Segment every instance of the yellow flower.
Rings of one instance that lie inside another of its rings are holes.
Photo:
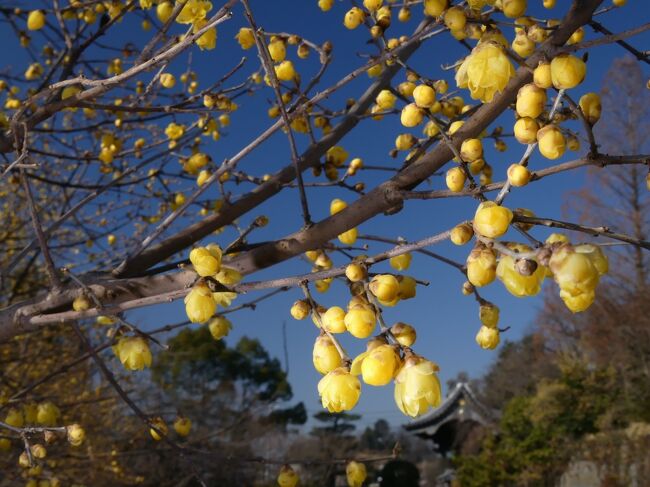
[[[496,270],[497,277],[501,280],[508,291],[515,296],[520,297],[537,295],[540,292],[542,284],[546,274],[546,268],[539,264],[534,272],[530,276],[523,275],[517,270],[515,260],[510,256],[506,255],[502,255]]]
[[[163,73],[160,77],[160,84],[165,88],[169,89],[174,87],[176,82],[176,80],[173,74],[169,73]]]
[[[589,254],[576,251],[570,244],[566,244],[555,249],[549,261],[549,266],[553,274],[554,278],[561,290],[565,291],[573,296],[594,291],[599,281],[599,273]]]
[[[150,426],[153,426],[150,429],[150,434],[154,440],[159,441],[161,440],[163,436],[166,436],[168,432],[168,428],[164,420],[160,417],[155,417],[150,422]]]
[[[562,289],[560,291],[560,296],[563,301],[568,309],[574,313],[580,312],[584,311],[590,307],[593,303],[595,299],[595,291],[590,291],[584,292],[573,295],[569,292]]]
[[[397,406],[403,413],[411,417],[415,417],[424,414],[431,407],[437,407],[441,401],[441,388],[439,380],[437,376],[438,366],[435,364],[421,357],[415,356],[408,357],[400,370],[395,380],[395,386],[394,395]]]
[[[183,125],[172,122],[168,124],[165,130],[166,136],[171,140],[176,140],[180,138],[184,135],[185,129]]]
[[[472,162],[479,159],[483,157],[483,148],[481,140],[476,138],[471,138],[463,141],[461,145],[460,155],[464,161],[468,162]]]
[[[212,336],[215,340],[220,340],[228,335],[232,327],[232,323],[227,319],[221,316],[218,316],[211,319],[208,325],[210,332]]]
[[[221,250],[217,247],[218,251],[210,252],[206,247],[199,247],[191,250],[189,257],[194,269],[198,275],[203,277],[212,276],[218,273],[221,267]]]
[[[402,110],[400,117],[401,122],[403,126],[408,127],[414,127],[418,125],[422,122],[424,116],[423,112],[414,102],[405,106]]]
[[[330,338],[326,335],[320,335],[316,340],[314,344],[312,357],[314,366],[317,371],[322,374],[325,375],[337,368],[341,366],[341,357],[336,347]]]
[[[482,287],[494,281],[496,274],[497,263],[496,262],[496,257],[491,249],[481,246],[472,250],[467,259],[466,265],[467,267],[467,276],[470,283],[477,287]]]
[[[584,79],[586,74],[586,65],[580,58],[567,54],[560,54],[551,61],[551,76],[553,86],[558,89],[569,89],[574,87],[581,83]]]
[[[271,57],[274,62],[280,62],[284,60],[286,56],[286,47],[284,41],[280,39],[274,39],[268,45],[268,49]]]
[[[325,313],[324,312],[321,316],[322,327],[327,331],[331,333],[342,333],[346,331],[346,327],[344,321],[346,313],[342,308],[337,306],[330,307]]]
[[[90,308],[92,304],[90,300],[87,296],[82,294],[74,299],[72,306],[74,311],[84,311],[90,309]]]
[[[469,88],[471,97],[486,102],[491,102],[496,92],[502,92],[515,72],[513,66],[505,54],[502,47],[493,42],[481,42],[463,62],[456,75],[456,83],[459,88]]]
[[[446,172],[445,181],[448,189],[452,192],[457,193],[463,190],[466,179],[465,172],[459,167],[453,167]]]
[[[235,269],[223,266],[222,266],[218,273],[216,274],[215,279],[220,283],[226,286],[233,285],[241,281],[242,277],[241,273]],[[210,248],[210,246],[207,247]]]
[[[361,487],[366,479],[367,475],[367,471],[365,465],[361,463],[354,461],[350,461],[346,466],[346,476],[347,482],[349,487]]]
[[[398,297],[399,289],[399,283],[393,275],[387,274],[374,276],[369,285],[370,291],[379,299],[383,301],[391,301]]]
[[[290,81],[294,79],[297,74],[293,64],[290,60],[286,60],[275,66],[275,72],[278,80],[283,81]]]
[[[252,29],[248,28],[240,28],[239,32],[235,37],[239,43],[242,48],[246,50],[251,48],[251,47],[255,46],[255,37]]]
[[[399,322],[390,327],[390,331],[399,344],[405,347],[409,347],[413,345],[416,341],[417,335],[416,331],[414,327],[408,324],[401,322]]]
[[[338,235],[338,238],[340,242],[346,245],[351,245],[355,243],[357,239],[358,235],[358,230],[356,227],[342,233]]]
[[[473,223],[474,231],[483,236],[489,238],[495,238],[505,234],[513,217],[512,211],[491,201],[487,201],[480,204],[476,211]]]
[[[210,290],[207,285],[203,283],[200,283],[195,285],[185,298],[186,313],[190,321],[196,323],[203,323],[209,320],[214,314],[216,310],[217,304],[214,299]]]
[[[28,66],[28,67],[24,74],[24,77],[28,80],[34,80],[40,77],[43,73],[43,66],[38,63],[33,63]]]
[[[530,180],[531,174],[528,168],[521,164],[515,163],[511,164],[507,171],[508,180],[512,186],[517,187],[525,186]]]
[[[375,100],[376,104],[383,110],[387,110],[393,108],[396,102],[397,98],[390,90],[384,89],[378,94]]]
[[[342,166],[349,155],[347,151],[343,147],[339,146],[334,146],[327,150],[325,157],[326,162],[332,164],[337,167]],[[348,205],[342,200],[337,198],[331,201],[330,208],[330,214],[332,215],[344,209]]]
[[[179,416],[175,420],[173,425],[174,429],[178,435],[182,437],[186,437],[190,434],[192,423],[189,418]]]
[[[503,11],[505,16],[511,18],[517,18],[523,16],[525,13],[527,5],[527,0],[502,0],[501,7]]]
[[[344,320],[344,322],[349,333],[355,337],[361,339],[366,338],[371,335],[375,327],[376,320],[376,316],[373,310],[369,306],[357,305],[350,308],[346,314]]]
[[[201,21],[205,19],[206,15],[212,8],[212,2],[205,0],[185,0],[185,5],[180,12],[175,21],[182,24],[189,24]]]
[[[350,410],[357,404],[361,391],[360,383],[357,377],[353,375],[344,367],[339,367],[330,372],[318,382],[318,390],[324,408],[328,409],[329,412],[340,412]]]
[[[233,300],[237,297],[237,293],[231,292],[212,292],[212,296],[216,304],[225,308],[231,305]]]
[[[294,487],[298,484],[299,478],[296,472],[288,465],[284,465],[281,469],[277,479],[277,482],[280,487]]]
[[[351,263],[346,267],[345,274],[348,279],[352,282],[357,282],[362,280],[366,277],[367,273],[366,267],[361,264],[357,263]]]
[[[543,112],[547,99],[546,91],[533,83],[529,83],[520,88],[517,95],[516,106],[517,114],[521,117],[528,117],[535,119]]]
[[[486,326],[482,326],[476,336],[476,341],[479,346],[484,349],[493,349],[497,347],[500,341],[499,330],[496,328],[490,328]]]
[[[213,50],[216,46],[217,32],[216,27],[212,27],[200,36],[196,41],[196,45],[202,50]],[[204,27],[208,23],[207,20],[202,20],[194,22],[193,27],[193,32],[196,33]]]
[[[588,256],[596,269],[600,275],[607,273],[609,269],[608,259],[599,246],[591,244],[582,244],[574,246],[575,251],[583,254]]]
[[[41,10],[35,10],[30,12],[27,18],[27,26],[28,30],[33,30],[33,31],[42,29],[45,26],[46,18],[45,12]]]
[[[587,93],[580,98],[579,103],[580,108],[586,120],[592,125],[596,123],[600,118],[602,109],[600,96],[596,93]]]
[[[113,349],[117,357],[127,370],[142,370],[146,367],[150,367],[152,362],[152,355],[146,339],[139,336],[133,336],[120,338],[117,344]]]
[[[374,386],[382,386],[388,384],[395,376],[401,364],[401,360],[395,346],[385,344],[374,347],[356,357],[352,364],[351,373],[355,375],[361,374],[365,383]]]
[[[69,443],[73,446],[80,446],[83,442],[85,438],[86,434],[84,429],[78,424],[72,424],[66,427],[67,439]]]
[[[391,267],[398,271],[403,271],[408,269],[411,263],[412,257],[410,253],[405,253],[400,255],[396,256],[390,258],[389,262]]]

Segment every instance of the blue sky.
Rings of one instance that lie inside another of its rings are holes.
[[[485,373],[498,351],[483,351],[476,345],[474,338],[479,326],[477,304],[460,293],[463,278],[458,271],[428,257],[415,254],[409,274],[432,283],[427,287],[419,286],[417,297],[385,311],[387,322],[403,321],[416,326],[418,333],[416,352],[438,363],[443,383],[463,370],[475,378]],[[322,13],[314,0],[252,0],[251,4],[258,24],[268,31],[295,33],[319,44],[327,40],[334,42],[333,63],[319,86],[323,89],[366,61],[359,54],[372,52],[366,30],[347,31],[342,25],[342,18],[350,2],[338,2],[330,12]],[[281,324],[286,320],[290,361],[289,377],[297,401],[303,401],[311,414],[320,410],[316,386],[320,377],[311,364],[312,344],[318,333],[310,320],[297,322],[289,316],[289,306],[301,293],[296,289],[261,303],[256,313],[246,310],[231,316],[235,331],[226,339],[231,344],[244,335],[258,337],[273,356],[283,358]],[[379,216],[359,227],[360,233],[415,240],[446,230],[459,222],[472,217],[476,204],[473,200],[408,201],[403,211],[392,217]],[[258,65],[254,50],[243,52],[232,38],[245,21],[238,5],[233,19],[220,25],[216,51],[192,51],[192,66],[201,82],[207,84],[223,75],[245,55],[249,58],[238,80],[256,69]],[[210,146],[208,151],[216,162],[231,155],[270,125],[264,101],[272,99],[271,89],[264,89],[261,93],[238,99],[240,110],[232,114],[232,123],[220,141]],[[406,132],[395,116],[380,122],[365,119],[340,144],[354,157],[361,157],[367,165],[397,166],[400,162],[389,157],[396,135]],[[552,177],[513,192],[506,200],[508,206],[530,208],[540,216],[561,218],[563,198],[567,191],[585,184],[585,170]],[[285,236],[301,227],[301,218],[297,192],[289,188],[240,221],[243,226],[260,214],[268,215],[272,223],[251,236],[252,242]],[[518,340],[533,323],[542,299],[518,299],[510,296],[497,281],[481,293],[501,307],[501,326],[512,326],[502,339]],[[427,42],[408,64],[433,79],[445,78],[454,89],[453,71],[442,72],[439,66],[453,63],[466,52],[450,35],[446,34]],[[377,388],[364,385],[361,398],[355,411],[364,415],[364,423],[384,418],[395,426],[407,421],[394,404],[392,386]],[[278,133],[242,162],[240,168],[256,175],[272,172],[286,165],[290,161],[286,135]],[[602,46],[590,53],[586,81],[569,93],[575,100],[588,91],[598,91],[605,72],[614,58],[626,54],[619,46]],[[639,25],[650,18],[650,5],[640,0],[629,0],[629,5],[598,18],[609,29],[616,32]],[[177,302],[130,313],[131,319],[146,329],[185,319],[182,302]],[[525,147],[508,138],[509,151],[497,154],[489,140],[485,144],[487,160],[494,167],[494,181],[503,179],[510,163],[518,161]],[[307,188],[312,216],[318,221],[328,215],[329,201],[336,196],[351,202],[355,194],[341,189]],[[293,260],[248,277],[254,280],[309,272],[310,265],[299,259]],[[362,76],[326,102],[329,108],[340,107],[344,99],[359,97],[368,84],[368,77]],[[316,296],[324,306],[345,306],[348,299],[344,285],[336,282],[327,294]],[[1,64],[24,65],[25,61],[4,24],[0,24],[0,36],[7,45],[8,58]],[[119,28],[121,45],[130,41],[142,46],[144,37],[135,21],[126,20]],[[540,7],[541,1],[531,0],[529,14],[539,18],[561,18],[571,2],[563,0],[550,13]],[[442,243],[431,249],[462,262],[471,248]],[[389,33],[394,36],[411,32],[421,17],[419,6],[414,6],[412,20],[406,24],[395,22]],[[308,61],[298,61],[292,48],[288,51],[305,80],[318,69],[313,53]],[[342,342],[352,356],[364,350],[364,342],[345,336]],[[387,173],[362,174],[352,181],[364,180],[370,189]],[[230,230],[203,241],[226,244],[235,236]],[[650,44],[650,36],[647,32],[629,40],[641,49]],[[183,56],[171,64],[170,71],[179,73],[187,67],[187,57]],[[444,181],[438,176],[418,189],[443,188]],[[499,122],[509,133],[514,119],[513,113],[506,113]],[[547,167],[549,163],[536,153],[531,160],[531,168]],[[535,229],[532,233],[543,240],[549,231]],[[372,244],[370,252],[379,251],[387,246]],[[344,264],[343,256],[332,255],[336,264]],[[389,271],[388,263],[376,267],[375,271]],[[305,147],[308,141],[304,136],[298,138],[300,147]],[[510,41],[513,37],[513,31],[507,27],[504,32]],[[597,36],[588,27],[586,40]],[[395,78],[395,85],[405,79],[402,74]],[[580,155],[567,153],[565,161]],[[242,302],[251,297],[240,296],[236,302]],[[192,184],[178,188],[189,191]],[[465,99],[471,102],[467,92],[462,92]]]

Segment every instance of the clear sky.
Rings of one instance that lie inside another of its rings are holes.
[[[409,275],[431,282],[428,287],[419,286],[417,297],[385,311],[387,322],[403,321],[414,325],[419,333],[414,351],[440,364],[442,383],[462,370],[477,378],[484,373],[498,352],[481,350],[474,341],[479,325],[477,304],[471,297],[464,297],[460,291],[464,279],[458,271],[425,256],[414,254]],[[309,319],[297,322],[289,314],[289,306],[301,293],[296,289],[261,303],[256,313],[246,310],[230,316],[235,329],[226,340],[231,344],[243,335],[258,337],[271,354],[283,360],[282,323],[286,321],[290,381],[293,387],[295,400],[304,402],[310,415],[320,410],[316,385],[321,376],[312,367],[312,345],[318,332]],[[316,0],[252,0],[251,4],[259,25],[268,31],[295,33],[317,43],[332,40],[334,61],[319,86],[325,88],[366,61],[360,56],[373,50],[366,44],[367,32],[346,30],[341,22],[350,2],[338,2],[329,13],[320,12]],[[449,229],[458,222],[472,217],[477,202],[470,199],[408,201],[403,211],[392,217],[380,216],[360,226],[360,233],[415,240]],[[220,77],[245,55],[248,59],[240,80],[258,66],[254,50],[243,52],[232,38],[245,21],[238,6],[233,19],[220,25],[216,51],[192,51],[192,67],[206,84]],[[240,110],[232,114],[232,124],[220,141],[211,146],[209,151],[216,162],[232,155],[269,125],[264,100],[272,98],[272,92],[266,88],[262,93],[238,99]],[[369,165],[395,166],[400,162],[388,156],[397,134],[407,132],[394,116],[379,122],[365,120],[340,143],[354,157],[360,157]],[[551,177],[514,192],[507,199],[507,206],[531,208],[538,216],[561,218],[563,198],[567,190],[583,185],[585,170]],[[300,228],[301,222],[297,191],[285,190],[241,221],[243,226],[262,213],[270,217],[270,225],[252,235],[251,242],[282,237]],[[501,307],[501,326],[512,326],[501,338],[516,340],[530,327],[541,304],[541,298],[518,299],[510,296],[497,281],[481,293]],[[408,63],[432,79],[445,78],[454,90],[453,71],[441,71],[441,65],[453,64],[467,51],[446,33],[427,42]],[[394,404],[392,386],[377,388],[364,385],[361,398],[355,411],[364,415],[364,423],[384,418],[396,426],[407,421]],[[257,175],[273,172],[289,163],[288,144],[285,135],[280,132],[242,162],[241,168]],[[614,58],[626,54],[623,49],[614,45],[600,47],[590,53],[586,81],[570,93],[575,100],[588,91],[598,91],[605,72]],[[644,0],[629,0],[628,5],[598,18],[610,30],[617,32],[650,21],[650,4]],[[130,312],[131,319],[146,329],[184,320],[184,310],[181,300],[176,303]],[[497,153],[489,140],[485,144],[487,160],[494,167],[494,181],[502,180],[509,164],[518,160],[525,149],[513,139],[506,139],[510,148],[506,153]],[[328,215],[329,201],[336,196],[352,202],[355,194],[342,190],[307,188],[313,218],[320,220]],[[309,272],[310,266],[299,258],[248,277],[254,280]],[[343,99],[359,97],[369,82],[364,74],[326,104],[331,108],[341,107]],[[0,25],[0,35],[8,55],[1,64],[25,64],[6,25]],[[558,0],[558,6],[550,12],[541,8],[541,0],[530,0],[530,14],[539,18],[561,18],[572,2]],[[345,306],[348,299],[344,284],[335,283],[327,294],[316,296],[324,306]],[[137,23],[126,21],[120,29],[124,44],[130,41],[141,46],[143,37]],[[462,262],[471,248],[442,243],[431,249]],[[395,22],[389,33],[395,36],[411,32],[421,17],[419,6],[414,6],[413,20],[406,24]],[[318,69],[316,63],[297,61],[292,49],[291,56],[305,80]],[[342,342],[352,356],[362,352],[365,344],[346,335]],[[646,32],[629,41],[643,50],[650,44],[650,34]],[[228,244],[235,234],[228,231],[203,241]],[[370,188],[386,173],[364,175],[352,181],[365,180]],[[531,160],[531,168],[545,167],[550,163],[536,153]],[[418,189],[445,187],[442,178],[435,177]],[[182,72],[187,65],[187,56],[172,63],[171,71]],[[514,119],[512,113],[508,113],[499,121],[509,133]],[[540,239],[546,238],[548,231],[536,229],[532,233]],[[335,264],[344,264],[343,256],[333,254]],[[389,271],[388,263],[383,263],[373,271]],[[598,36],[587,27],[586,40]],[[387,247],[373,244],[370,253]],[[580,154],[566,153],[564,160],[575,158]],[[504,32],[509,40],[513,38],[512,28]],[[308,141],[303,136],[298,143],[304,148]],[[395,79],[395,85],[405,79],[401,73]],[[239,296],[236,304],[248,299],[252,296]],[[471,103],[467,91],[460,93]]]

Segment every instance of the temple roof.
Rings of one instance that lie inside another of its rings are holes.
[[[459,382],[451,392],[446,397],[438,408],[432,410],[427,414],[412,422],[403,426],[407,430],[422,436],[432,437],[443,424],[453,421],[458,422],[470,421],[484,425],[492,423],[497,415],[480,402],[468,384],[464,382]]]

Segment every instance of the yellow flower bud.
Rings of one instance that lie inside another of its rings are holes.
[[[235,269],[230,268],[222,266],[218,273],[214,277],[218,282],[226,286],[233,285],[241,281],[242,275]],[[210,248],[210,246],[207,247]]]
[[[527,36],[525,32],[522,31],[516,35],[511,45],[512,49],[520,56],[524,58],[528,57],[534,52],[535,48],[535,42]]]
[[[27,29],[34,31],[42,29],[45,25],[46,21],[46,16],[44,11],[40,10],[34,10],[29,13],[27,19]]]
[[[308,316],[311,311],[311,306],[307,300],[296,300],[290,309],[290,313],[293,318],[297,320],[303,320]]]
[[[609,265],[607,256],[605,255],[600,246],[595,245],[591,244],[581,244],[575,246],[574,249],[575,251],[583,254],[590,258],[591,261],[600,275],[607,273],[609,269]]]
[[[169,73],[163,73],[160,77],[160,84],[165,88],[169,89],[174,87],[176,82],[176,80],[173,74]]]
[[[586,120],[593,126],[600,118],[602,109],[600,96],[596,93],[587,93],[580,98],[579,102],[579,106]]]
[[[415,297],[416,293],[416,287],[417,283],[412,277],[400,275],[397,279],[399,283],[399,288],[398,299],[409,299]]]
[[[7,411],[7,414],[4,421],[6,424],[15,428],[21,428],[24,424],[24,419],[23,414],[21,410],[14,408],[12,408]]]
[[[327,309],[327,311],[323,314],[321,316],[322,325],[325,330],[331,333],[344,333],[346,330],[345,322],[344,321],[346,313],[342,308],[337,306],[334,306]]]
[[[434,104],[436,95],[434,89],[430,86],[422,84],[416,87],[412,94],[416,105],[421,108],[430,108]]]
[[[212,276],[218,273],[221,267],[221,260],[222,254],[221,249],[217,246],[213,246],[211,251],[204,247],[199,247],[192,250],[189,256],[191,262],[198,275],[203,277]]]
[[[423,111],[414,103],[412,103],[407,105],[403,108],[400,116],[400,120],[403,126],[408,127],[414,127],[418,125],[422,122],[423,118]]]
[[[356,462],[351,460],[346,467],[346,476],[347,482],[349,487],[361,487],[366,479],[367,475],[366,466],[362,463]]]
[[[403,271],[408,269],[411,263],[412,257],[410,253],[405,253],[400,255],[396,256],[390,258],[389,262],[391,267],[398,271]]]
[[[470,283],[477,287],[482,287],[494,281],[496,274],[497,262],[493,251],[484,247],[480,247],[472,250],[467,259],[467,276]]]
[[[66,427],[67,439],[69,443],[73,446],[80,446],[83,442],[85,438],[86,434],[84,429],[78,424],[73,424]]]
[[[280,62],[284,60],[286,56],[286,47],[284,41],[280,39],[276,39],[269,43],[268,46],[269,53],[271,57],[274,62]]]
[[[547,244],[560,243],[568,243],[569,241],[568,237],[566,235],[557,233],[553,233],[546,239],[545,243]]]
[[[355,375],[361,374],[365,383],[374,386],[382,386],[387,384],[393,379],[401,364],[401,360],[395,346],[384,344],[372,348],[356,357],[353,362],[351,368],[351,373]]]
[[[329,412],[336,412],[336,413],[353,409],[357,403],[361,392],[361,386],[357,377],[353,375],[345,368],[339,367],[330,372],[318,382],[318,390],[324,408],[328,409]]]
[[[227,319],[221,316],[216,316],[210,320],[209,324],[208,324],[210,332],[212,336],[215,340],[219,340],[227,336],[232,328],[232,323]]]
[[[398,85],[398,90],[401,95],[407,98],[412,97],[414,91],[416,87],[415,83],[414,83],[410,81],[405,81],[407,82],[403,82]]]
[[[491,303],[485,303],[480,305],[479,310],[479,318],[483,326],[490,328],[496,328],[499,320],[499,316],[500,312],[499,308],[495,305]]]
[[[280,487],[294,487],[298,484],[299,478],[297,473],[288,465],[284,465],[281,469],[277,479],[277,482]]]
[[[447,171],[445,181],[447,186],[450,191],[455,192],[460,192],[463,190],[466,178],[464,171],[459,167],[453,167]]]
[[[365,18],[365,13],[359,7],[354,7],[348,11],[345,15],[344,20],[344,26],[348,29],[352,30],[357,28],[358,26],[362,24]]]
[[[74,299],[73,302],[72,307],[74,311],[85,311],[89,309],[92,305],[91,301],[86,295],[82,294]]]
[[[340,242],[346,245],[352,245],[356,242],[358,235],[358,229],[355,227],[337,236]]]
[[[570,45],[580,43],[584,38],[584,36],[585,32],[583,27],[579,27],[571,36],[567,42],[567,45]]]
[[[150,367],[152,362],[152,355],[146,339],[139,336],[121,337],[113,349],[117,357],[127,370],[142,370],[146,367]]]
[[[523,117],[518,119],[514,125],[514,135],[518,142],[525,144],[531,144],[536,142],[537,138],[537,133],[539,129],[539,125],[536,120],[529,117]]]
[[[249,49],[255,45],[255,37],[252,29],[248,28],[241,27],[238,33],[235,37],[244,51],[245,50]]]
[[[390,327],[390,331],[393,336],[399,344],[405,347],[411,347],[415,343],[417,336],[416,331],[414,327],[408,324],[402,322],[398,322]]]
[[[543,5],[545,8],[550,9],[554,8],[556,4],[556,0],[543,0]]]
[[[471,138],[463,141],[460,152],[462,159],[467,162],[472,162],[483,157],[483,148],[481,140],[476,138]]]
[[[450,236],[450,240],[456,245],[463,245],[470,241],[474,234],[472,226],[467,223],[463,223],[458,225],[451,230]]]
[[[551,69],[551,65],[548,63],[541,62],[538,66],[534,71],[533,76],[533,80],[536,85],[541,88],[544,89],[550,88],[553,84],[552,79]]]
[[[478,99],[484,102],[490,102],[496,93],[503,91],[510,79],[515,73],[514,68],[504,52],[501,46],[493,42],[481,42],[463,62],[456,73],[456,83],[459,88],[469,88],[472,99]]]
[[[525,186],[530,180],[531,174],[527,167],[521,164],[514,163],[509,167],[507,172],[508,180],[512,186],[518,187]]]
[[[517,114],[521,117],[537,118],[543,111],[547,100],[546,91],[533,83],[525,85],[519,89],[517,97],[516,106]]]
[[[460,31],[465,28],[467,20],[464,10],[460,7],[452,7],[447,10],[444,15],[444,22],[447,27],[452,31]]]
[[[357,338],[363,339],[369,337],[372,333],[375,327],[376,317],[374,310],[367,306],[354,306],[345,314],[344,322],[347,329],[350,334]]]
[[[489,238],[495,238],[505,234],[513,217],[512,211],[505,207],[497,205],[494,202],[488,201],[480,204],[476,212],[473,223],[474,231],[483,236]]]
[[[61,414],[59,408],[51,402],[44,402],[37,405],[36,423],[46,426],[52,426],[56,425]]]
[[[207,285],[203,283],[200,283],[195,285],[185,298],[184,302],[185,302],[186,313],[190,321],[194,323],[203,323],[209,320],[214,314],[216,310],[217,304],[214,299],[210,290]]]
[[[334,4],[334,0],[318,0],[318,4],[319,8],[323,11],[328,11],[332,8]]]
[[[440,16],[447,7],[448,3],[448,0],[424,0],[424,13],[429,16],[436,17]]]
[[[47,451],[45,447],[41,444],[33,444],[30,449],[32,457],[36,459],[42,459],[46,457],[47,455]]]
[[[437,376],[438,366],[429,361],[417,356],[408,357],[400,370],[395,379],[395,386],[394,395],[397,406],[403,413],[411,417],[415,417],[426,413],[430,407],[437,407],[441,401],[441,388],[439,380]]]
[[[621,7],[627,4],[627,0],[612,0],[612,2],[613,6],[617,7]]]
[[[385,89],[380,91],[375,100],[376,104],[383,110],[388,110],[394,107],[397,99],[395,95],[388,89]]]
[[[341,366],[341,357],[336,347],[330,338],[326,335],[320,335],[315,341],[313,349],[313,363],[316,370],[324,375]]]
[[[560,54],[551,61],[551,74],[553,86],[558,89],[569,89],[578,85],[584,80],[586,73],[586,65],[580,58],[567,54]]]
[[[168,432],[168,428],[164,420],[160,417],[155,417],[150,422],[150,426],[153,426],[150,429],[150,434],[154,440],[159,441],[161,440],[163,436],[166,436]]]
[[[370,291],[379,299],[383,301],[391,301],[398,297],[399,289],[399,283],[393,275],[387,274],[374,276],[369,285]]]
[[[516,18],[520,17],[524,15],[527,7],[527,0],[502,0],[501,4],[501,8],[505,16],[511,18]]]
[[[499,330],[496,328],[490,328],[486,326],[481,326],[476,336],[476,341],[479,346],[484,349],[495,349],[498,345],[500,341]]]
[[[165,1],[158,4],[156,8],[156,15],[160,22],[165,23],[169,20],[173,11],[173,7],[172,3],[168,1]]]
[[[190,434],[192,423],[189,418],[179,416],[175,420],[173,424],[174,429],[178,435],[182,437],[186,437]]]
[[[348,279],[352,282],[357,282],[362,280],[366,277],[367,273],[365,266],[359,263],[351,263],[346,267],[345,274]]]
[[[566,149],[566,141],[564,136],[558,127],[552,124],[550,124],[540,129],[537,133],[537,138],[539,150],[542,155],[548,159],[554,160],[562,156]]]

